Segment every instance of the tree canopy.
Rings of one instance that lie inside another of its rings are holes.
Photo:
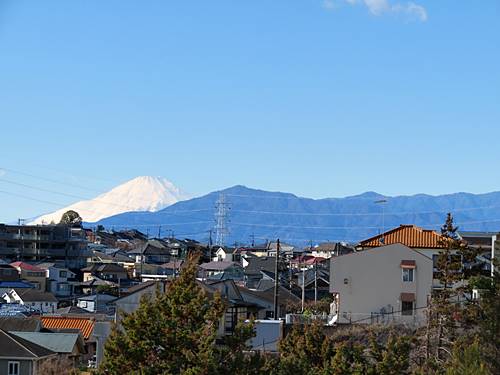
[[[68,210],[63,214],[59,223],[60,224],[72,226],[81,226],[82,222],[83,221],[81,217],[76,211],[72,210]]]

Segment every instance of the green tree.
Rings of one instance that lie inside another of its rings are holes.
[[[322,374],[327,375],[363,375],[370,372],[370,367],[364,355],[364,346],[350,342],[342,342],[335,349],[335,354],[326,365]]]
[[[373,334],[370,339],[370,354],[374,363],[373,367],[368,372],[373,374],[388,375],[397,375],[409,373],[410,362],[409,364],[411,345],[411,337],[407,336],[398,336],[391,332],[388,338],[386,345],[382,345],[378,343],[376,338]]]
[[[63,214],[59,223],[60,224],[72,226],[81,226],[82,222],[82,218],[81,217],[76,211],[70,210]]]
[[[283,375],[294,374],[319,374],[324,367],[325,360],[329,360],[334,354],[334,346],[329,337],[325,335],[323,328],[319,323],[315,322],[308,324],[302,326],[298,325],[294,326],[289,334],[279,342],[280,361],[279,368],[279,373]]]
[[[196,280],[197,258],[191,256],[179,278],[175,279],[164,294],[158,292],[156,298],[143,298],[139,307],[135,312],[123,315],[120,327],[115,327],[105,346],[104,360],[99,371],[104,374],[218,374],[219,359],[215,343],[218,325],[225,309],[222,299],[217,295],[210,299]],[[241,334],[242,340],[247,338],[246,332]]]
[[[482,359],[481,347],[477,340],[472,343],[473,344],[457,345],[453,351],[451,360],[446,369],[446,375],[489,375],[493,373],[488,370]]]

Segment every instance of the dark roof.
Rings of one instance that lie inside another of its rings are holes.
[[[204,263],[200,265],[200,268],[207,270],[218,270],[222,271],[233,266],[237,266],[242,267],[238,263],[229,261],[222,261],[216,262],[218,261],[211,261],[213,262]]]
[[[247,293],[252,295],[258,298],[260,298],[269,302],[274,302],[274,288],[270,288],[266,290],[252,290],[241,286],[237,286],[241,294],[242,293]],[[284,287],[280,286],[278,296],[280,305],[284,304],[289,301],[296,302],[300,301],[300,298],[296,296]],[[244,299],[244,294],[243,297]]]
[[[39,331],[42,327],[39,319],[32,318],[26,317],[0,317],[0,329],[7,331],[18,331],[35,332]]]
[[[36,289],[24,288],[20,289],[14,288],[15,291],[23,301],[28,302],[37,302],[41,301],[46,302],[58,302],[57,298],[51,293],[42,291]]]
[[[0,329],[0,358],[9,358],[15,357],[19,358],[34,359],[46,357],[55,354],[54,352],[36,344],[15,335],[9,333],[4,330]]]
[[[86,272],[126,272],[125,268],[119,265],[112,263],[110,263],[98,264],[97,263],[90,266],[81,269],[81,271]]]
[[[258,274],[262,270],[274,273],[275,267],[276,257],[263,256],[261,257],[251,257],[246,259],[249,263],[245,268],[245,273],[250,274]]]
[[[55,314],[65,315],[68,314],[87,314],[90,312],[77,306],[67,306],[69,307],[60,308],[55,310]]]
[[[275,283],[274,280],[264,279],[262,279],[257,283],[256,288],[258,290],[267,290],[274,287]]]

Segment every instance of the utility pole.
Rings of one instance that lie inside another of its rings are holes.
[[[159,225],[158,230],[158,239],[161,239],[161,225]]]
[[[279,283],[279,272],[278,274],[279,266],[280,245],[280,241],[278,238],[277,241],[276,255],[275,264],[275,279],[274,300],[274,314],[273,316],[274,320],[278,320],[278,305]]]
[[[22,260],[24,256],[24,228],[25,219],[23,219],[19,218],[18,221],[19,231],[19,235],[21,242],[21,251],[18,250],[18,255],[17,253],[18,260]]]
[[[316,304],[317,302],[318,293],[317,282],[317,262],[315,257],[314,266],[314,291],[315,289],[314,300]]]
[[[387,199],[382,199],[374,202],[375,203],[377,204],[381,204],[382,208],[382,236],[380,242],[383,244],[385,244],[385,240],[384,236],[385,230],[385,204],[387,203]]]
[[[305,298],[305,270],[302,266],[301,268],[302,274],[302,288],[301,305],[301,310],[302,314],[304,312]]]

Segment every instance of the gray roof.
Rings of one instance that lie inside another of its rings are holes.
[[[276,260],[276,257],[262,256],[264,257],[253,257],[247,258],[248,264],[245,268],[245,273],[250,274],[259,274],[261,270],[272,272],[274,273]]]
[[[70,314],[87,314],[90,312],[77,306],[69,306],[67,307],[59,308],[55,310],[54,314],[59,314],[63,315]]]
[[[30,288],[26,288],[20,289],[16,288],[14,289],[21,299],[25,302],[57,302],[57,299],[52,293]]]
[[[40,320],[35,318],[23,317],[0,317],[0,329],[7,331],[17,331],[36,332],[41,330],[42,326]]]
[[[211,261],[213,262],[204,263],[200,265],[200,268],[207,270],[218,270],[222,271],[233,266],[239,266],[241,267],[238,263],[229,261]]]
[[[59,333],[33,332],[29,332],[9,331],[9,333],[30,342],[45,348],[51,351],[58,353],[72,353],[74,349],[76,344],[77,346],[80,335],[77,333]]]
[[[86,295],[78,298],[79,301],[94,301],[97,299],[96,298],[101,301],[107,300],[108,301],[112,300],[117,298],[117,297],[112,295],[106,294],[93,294],[91,295]]]
[[[46,357],[51,355],[55,353],[48,349],[5,331],[0,328],[0,358],[10,358],[14,357],[18,358],[33,359]]]

